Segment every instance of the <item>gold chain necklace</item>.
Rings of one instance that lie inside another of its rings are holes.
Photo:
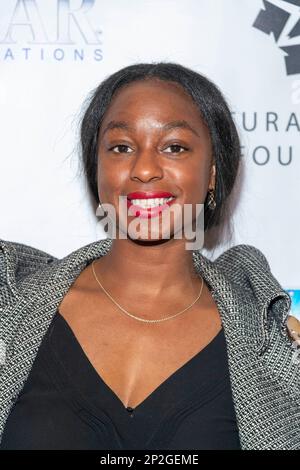
[[[156,323],[171,319],[183,313],[190,308],[197,302],[200,297],[202,293],[203,285],[203,277],[202,280],[201,286],[199,294],[195,300],[187,307],[174,315],[160,319],[156,319],[150,320],[141,318],[134,315],[125,310],[122,306],[118,304],[106,290],[101,283],[97,277],[94,268],[94,262],[96,261],[95,259],[92,263],[92,269],[95,279],[105,293],[118,308],[126,314],[131,317],[137,320],[148,323]]]

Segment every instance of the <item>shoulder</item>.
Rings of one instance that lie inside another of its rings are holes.
[[[284,296],[289,296],[273,273],[267,258],[261,250],[252,245],[240,244],[230,248],[217,257],[214,262],[215,266],[222,271],[222,272],[232,283],[240,285],[246,288],[255,289],[264,297],[270,297],[272,293],[284,294]]]
[[[268,312],[273,312],[273,316],[280,324],[284,324],[291,306],[291,298],[288,292],[282,286],[279,281],[272,272],[269,262],[263,252],[259,249],[251,245],[242,244],[231,247],[214,260],[214,264],[217,268],[227,280],[227,284],[245,306],[245,313],[247,311],[246,306],[250,304],[256,307],[252,311],[261,318],[262,322],[265,322]]]
[[[10,282],[14,278],[15,280],[22,279],[23,277],[41,267],[53,262],[58,259],[56,257],[42,250],[29,245],[17,242],[0,239],[0,285],[4,285]]]
[[[262,267],[266,270],[270,270],[270,265],[266,257],[262,251],[256,247],[252,245],[246,244],[239,244],[228,249],[221,254],[215,261],[219,266],[227,267],[229,263],[234,263],[234,265],[238,265],[257,267]]]
[[[288,292],[282,286],[276,277],[272,273],[269,262],[263,252],[255,246],[242,244],[230,248],[221,254],[215,261],[215,263],[232,285],[236,286],[240,296],[244,297],[245,303],[254,298],[259,311],[274,311],[274,318],[278,321],[281,326],[285,325],[287,332],[291,340],[300,341],[300,321],[295,317],[290,314],[292,300]],[[262,324],[266,324],[266,319],[264,319]]]
[[[266,257],[262,251],[253,245],[240,244],[230,248],[225,251],[214,260],[214,264],[232,284],[251,289],[252,290],[256,284],[261,284],[260,288],[263,287],[263,282],[276,288],[280,287],[278,282],[274,277],[271,271],[270,265]]]

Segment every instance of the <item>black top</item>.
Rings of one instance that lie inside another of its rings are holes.
[[[73,332],[63,317],[57,311],[48,330],[44,337],[29,375],[21,392],[8,417],[4,431],[0,449],[91,449],[104,450],[123,449],[164,450],[239,449],[239,438],[231,392],[224,331],[220,331],[210,343],[170,376],[133,410],[125,407],[118,397],[99,375],[90,362]]]

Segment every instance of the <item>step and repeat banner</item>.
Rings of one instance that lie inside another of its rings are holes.
[[[293,298],[293,313],[300,318],[300,251],[298,242],[300,230],[300,0],[38,0],[6,0],[0,2],[0,149],[1,153],[0,192],[1,216],[0,238],[29,244],[61,257],[77,248],[100,238],[98,221],[92,208],[78,162],[78,126],[85,98],[105,77],[124,66],[139,62],[168,61],[180,63],[208,76],[220,87],[230,106],[241,137],[243,172],[239,197],[232,219],[234,231],[231,238],[225,239],[206,254],[213,258],[230,246],[242,243],[251,244],[259,248],[267,257],[274,275]]]

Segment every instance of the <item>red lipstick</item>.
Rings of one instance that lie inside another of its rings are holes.
[[[127,207],[132,209],[130,211],[131,215],[137,216],[141,218],[149,218],[154,217],[158,215],[167,208],[175,201],[176,197],[169,192],[164,191],[160,191],[144,192],[139,191],[137,192],[132,192],[127,194]],[[137,204],[132,204],[131,199],[145,199],[164,198],[168,198],[173,197],[174,198],[164,204],[153,207],[144,208]]]
[[[156,198],[160,198],[175,197],[172,193],[164,191],[150,191],[146,192],[139,191],[135,192],[132,192],[127,194],[127,198],[131,200],[132,199],[143,199]]]

